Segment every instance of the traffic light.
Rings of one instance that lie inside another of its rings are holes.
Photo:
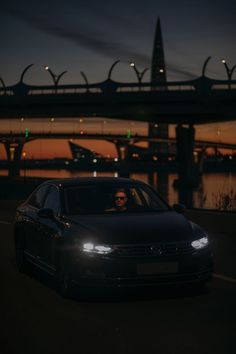
[[[130,139],[131,137],[131,130],[129,128],[127,131],[127,138]]]
[[[27,139],[29,136],[29,129],[27,128],[25,128],[25,138]]]

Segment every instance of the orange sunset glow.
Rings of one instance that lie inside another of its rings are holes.
[[[143,135],[147,134],[147,123],[135,122],[105,120],[97,119],[96,121],[87,119],[82,123],[78,121],[68,122],[68,124],[65,119],[61,122],[59,121],[51,123],[46,122],[40,123],[36,121],[24,122],[23,123],[8,121],[3,121],[1,124],[1,131],[4,132],[9,133],[9,131],[17,132],[22,131],[22,135],[24,135],[24,130],[26,126],[29,127],[29,132],[50,132],[53,127],[53,132],[62,132],[64,129],[70,133],[78,131],[78,135],[82,128],[84,133],[96,133],[107,134],[111,133],[126,134],[128,128],[131,128],[131,133]],[[27,142],[24,146],[24,150],[28,159],[43,159],[61,157],[71,158],[71,154],[68,143],[69,139],[39,139],[37,140]],[[201,140],[208,140],[221,143],[229,143],[236,144],[236,122],[229,122],[227,123],[219,123],[195,126],[196,132],[196,139]],[[110,155],[112,157],[117,156],[115,145],[105,140],[93,140],[73,139],[73,142],[82,146],[88,149],[91,149],[104,156]],[[6,153],[3,144],[0,144],[0,159],[6,159]],[[169,137],[175,137],[175,125],[169,125]],[[141,146],[145,146],[144,142]]]

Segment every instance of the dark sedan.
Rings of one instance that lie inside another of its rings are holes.
[[[122,178],[75,178],[71,179],[48,181],[40,185],[17,210],[15,224],[15,236],[16,258],[18,269],[22,271],[30,263],[55,276],[59,283],[61,292],[64,296],[68,295],[74,285],[82,286],[121,287],[152,286],[162,284],[191,284],[202,285],[212,278],[212,258],[207,233],[197,225],[187,220],[180,212],[181,206],[177,204],[173,209],[149,186],[143,182]]]

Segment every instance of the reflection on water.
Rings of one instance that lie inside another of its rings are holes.
[[[156,191],[171,205],[175,203],[181,202],[190,207],[203,208],[201,207],[212,209],[216,208],[216,201],[220,194],[229,194],[232,190],[236,194],[236,173],[214,173],[204,174],[202,177],[202,182],[199,188],[193,191],[178,191],[173,188],[173,181],[177,178],[177,174],[173,173],[161,173],[153,172],[151,173],[131,173],[129,178],[140,180],[153,186]],[[107,177],[112,176],[116,177],[120,176],[118,172],[82,171],[54,170],[21,170],[21,177],[39,177],[54,178],[83,177]],[[0,175],[7,175],[7,170],[0,170]]]

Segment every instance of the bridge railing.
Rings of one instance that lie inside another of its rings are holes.
[[[140,83],[127,83],[117,82],[109,79],[100,83],[91,84],[67,85],[62,85],[58,86],[52,85],[28,85],[22,82],[12,86],[4,87],[0,87],[0,96],[13,96],[52,95],[67,95],[93,94],[136,93],[146,93],[181,92],[194,92],[194,91],[206,93],[215,90],[236,90],[236,80],[215,80],[202,76],[202,77],[189,81],[173,81],[161,83],[152,83],[148,82]]]
[[[95,131],[90,131],[84,131],[82,135],[80,132],[63,131],[65,132],[53,131],[47,130],[49,131],[40,132],[36,130],[31,130],[29,139],[25,139],[24,132],[8,132],[0,131],[0,143],[4,143],[7,139],[13,141],[19,139],[24,139],[24,143],[29,142],[36,139],[67,139],[71,141],[71,139],[75,140],[80,139],[84,140],[86,139],[114,141],[124,141],[128,142],[132,144],[139,142],[159,142],[171,144],[176,144],[176,137],[163,138],[153,137],[149,137],[146,133],[146,135],[135,133],[137,134],[132,134],[132,138],[128,138],[126,133],[121,131],[116,133],[108,132],[104,132],[98,133],[96,129]],[[194,143],[196,147],[206,147],[204,148],[215,147],[222,148],[232,150],[236,150],[236,144],[228,142],[223,142],[207,140],[195,140]]]

